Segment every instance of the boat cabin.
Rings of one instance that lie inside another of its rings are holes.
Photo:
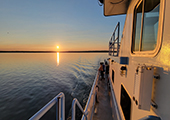
[[[170,30],[168,29],[170,26],[169,19],[170,21],[170,14],[168,13],[170,10],[170,0],[104,0],[103,3],[104,15],[108,17],[109,16],[117,15],[126,14],[126,18],[122,35],[119,34],[119,28],[120,22],[116,27],[109,41],[110,69],[110,84],[112,88],[113,98],[115,103],[112,104],[113,111],[118,111],[115,113],[113,113],[118,119],[123,120],[147,120],[168,120],[170,117],[169,111],[170,111],[169,103],[170,97],[169,90],[170,92],[170,79],[169,81],[170,73]]]

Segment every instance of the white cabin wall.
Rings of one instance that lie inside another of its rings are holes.
[[[157,68],[154,72],[160,75],[160,80],[153,80],[155,81],[154,86],[155,86],[154,91],[153,98],[156,103],[157,103],[158,107],[159,108],[154,110],[156,111],[154,112],[159,113],[163,120],[168,120],[170,119],[170,115],[169,113],[170,109],[169,105],[170,97],[169,91],[170,91],[170,56],[170,13],[169,15],[170,7],[170,0],[165,0],[164,3],[165,1],[164,20],[164,25],[162,41],[162,45],[160,51],[156,57],[154,58],[155,60],[155,66],[157,66]]]
[[[170,71],[169,67],[170,69],[170,12],[169,14],[170,8],[170,0],[165,0],[165,7],[164,22],[164,27],[162,39],[163,39],[162,41],[162,45],[161,49],[159,53],[156,57],[156,61],[159,66],[162,67],[163,67],[169,71]]]
[[[170,82],[170,28],[170,13],[169,15],[170,7],[170,0],[161,0],[161,5],[164,4],[166,5],[165,8],[160,8],[164,11],[165,9],[165,14],[161,14],[160,17],[165,17],[163,18],[164,22],[163,33],[162,37],[161,48],[156,55],[151,57],[145,56],[132,56],[131,51],[132,38],[133,26],[133,17],[134,9],[138,1],[139,0],[132,0],[129,7],[127,14],[123,32],[123,37],[121,40],[120,52],[119,57],[123,56],[124,57],[129,57],[129,65],[126,65],[127,69],[127,76],[121,76],[120,73],[120,69],[122,65],[118,62],[112,63],[110,61],[110,73],[112,69],[115,71],[115,78],[114,83],[112,83],[115,93],[117,102],[120,109],[121,111],[120,100],[120,94],[121,84],[123,84],[129,95],[131,99],[131,120],[136,120],[148,115],[156,115],[156,114],[161,116],[163,120],[168,120],[170,117],[169,111],[170,111],[169,103],[170,97],[169,90],[170,92],[170,86],[169,88]],[[152,98],[158,106],[157,110],[156,108],[151,107],[150,111],[141,110],[136,107],[136,105],[132,99],[133,96],[134,82],[135,71],[139,63],[141,65],[145,64],[147,66],[154,66],[155,69],[154,74],[159,74],[160,76],[160,80],[154,79],[153,82]],[[118,61],[116,57],[111,57],[111,59]],[[110,77],[111,79],[111,74]]]
[[[113,86],[116,99],[119,109],[119,111],[121,111],[123,111],[122,110],[120,104],[120,96],[121,90],[120,92],[121,86],[120,87],[121,82],[121,79],[119,75],[120,73],[119,65],[120,67],[119,63],[118,63],[114,61],[115,62],[110,62],[110,71],[111,73],[113,69],[114,71],[114,84],[112,80],[112,86]],[[123,112],[121,112],[122,119],[123,117],[124,119],[124,117],[122,113]],[[110,78],[112,78],[112,76],[110,73]]]
[[[127,13],[127,15],[124,30],[122,41],[121,48],[121,52],[120,56],[127,57],[129,57],[129,65],[126,65],[127,69],[127,75],[125,76],[121,76],[119,72],[116,77],[118,82],[117,87],[115,84],[115,88],[117,92],[117,95],[119,95],[119,99],[118,97],[117,101],[120,101],[120,94],[121,84],[123,84],[131,99],[131,120],[136,120],[148,115],[155,115],[149,111],[147,111],[138,109],[135,103],[132,98],[133,98],[134,84],[134,80],[136,69],[138,65],[138,62],[133,62],[133,57],[131,55],[131,45],[132,41],[133,23],[133,17],[134,9],[138,1],[134,0],[131,3]],[[124,65],[119,65],[121,64],[117,65],[117,70],[120,71],[121,66],[125,66]],[[120,103],[119,106],[121,109]],[[115,83],[116,85],[116,81],[115,79]]]
[[[133,24],[133,15],[134,3],[137,1],[133,0],[132,0],[129,6],[130,6],[128,9],[125,22],[123,31],[122,36],[123,36],[121,40],[121,44],[119,57],[120,56],[130,56],[131,48],[131,41],[132,33],[131,35]]]

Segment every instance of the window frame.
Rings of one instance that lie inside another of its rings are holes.
[[[146,51],[140,51],[140,50],[142,43],[142,35],[141,37],[143,30],[144,9],[145,0],[138,0],[134,5],[133,12],[133,26],[132,33],[131,48],[131,56],[136,56],[149,57],[153,57],[157,55],[161,47],[162,42],[163,30],[164,15],[165,7],[165,0],[160,0],[159,16],[158,30],[157,37],[157,42],[156,46],[154,50]],[[140,39],[140,43],[139,47],[140,45],[139,51],[135,51],[133,50],[134,46],[135,35],[136,27],[136,11],[138,7],[142,1],[143,1],[142,12],[141,26],[140,30],[141,28]]]

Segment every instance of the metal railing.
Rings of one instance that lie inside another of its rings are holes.
[[[28,120],[37,120],[41,118],[44,114],[56,104],[57,105],[56,108],[56,120],[65,120],[65,97],[64,93],[61,92],[55,97],[41,109]]]
[[[120,27],[120,23],[119,21],[115,28],[113,33],[109,42],[109,55],[118,56],[119,54],[119,46],[120,48],[119,41],[119,33]]]
[[[112,114],[114,114],[114,118],[117,120],[122,120],[118,106],[118,104],[117,104],[115,95],[114,90],[112,85],[112,81],[111,80],[109,76],[109,82],[111,90],[112,99],[113,105],[112,103],[113,107],[114,111],[113,109],[114,113]]]
[[[85,113],[81,105],[77,99],[75,98],[74,97],[72,104],[72,120],[75,120],[76,106],[77,105],[79,109],[80,109],[83,114],[84,116],[85,114],[86,120],[87,120],[87,116],[88,112],[86,111]]]
[[[98,86],[99,75],[99,72],[97,72],[96,75],[95,80],[94,80],[92,88],[87,102],[85,108],[84,113],[89,113],[85,115],[87,116],[83,115],[81,120],[86,120],[86,116],[87,118],[87,120],[92,120],[93,115],[94,111],[94,108],[96,101],[97,96],[96,98],[97,94]]]
[[[72,120],[75,120],[75,115],[76,111],[75,106],[77,105],[83,114],[82,119],[80,120],[91,120],[93,115],[94,110],[94,106],[96,102],[97,91],[99,75],[99,72],[97,72],[95,79],[93,83],[93,84],[89,97],[85,107],[85,109],[84,111],[82,107],[76,98],[73,99],[72,106]],[[41,109],[28,120],[37,120],[39,119],[49,110],[56,104],[56,120],[65,120],[65,97],[64,93],[61,92],[55,97]]]
[[[96,98],[98,86],[99,72],[97,72],[95,79],[93,83],[93,84],[89,97],[84,110],[83,109],[82,107],[76,98],[75,97],[72,103],[72,120],[75,120],[75,115],[76,111],[75,109],[76,103],[77,105],[83,114],[82,118],[80,119],[83,120],[92,120],[93,115],[94,111],[94,107],[96,102]]]

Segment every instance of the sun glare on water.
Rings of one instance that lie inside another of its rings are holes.
[[[59,64],[59,49],[58,51],[59,47],[58,45],[56,46],[57,50],[57,67]]]

